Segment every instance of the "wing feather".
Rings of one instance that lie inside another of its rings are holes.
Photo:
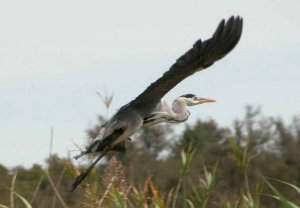
[[[149,103],[156,103],[168,92],[180,82],[189,76],[212,65],[215,62],[223,57],[231,51],[236,45],[239,41],[242,33],[243,22],[242,18],[238,16],[237,17],[231,16],[226,23],[224,18],[219,24],[215,32],[211,38],[207,40],[203,41],[200,39],[194,44],[192,48],[179,58],[176,61],[167,72],[164,73],[163,76],[153,83],[142,93],[132,101],[129,104],[129,106],[139,107],[145,105],[149,105]]]

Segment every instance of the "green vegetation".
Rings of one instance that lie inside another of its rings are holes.
[[[47,159],[47,170],[39,165],[34,165],[29,169],[18,167],[10,169],[0,165],[0,207],[16,208],[21,207],[112,207],[119,207],[138,208],[142,207],[177,208],[221,207],[228,208],[239,207],[252,208],[275,207],[300,207],[300,117],[295,117],[289,124],[285,124],[280,118],[264,117],[258,108],[247,107],[244,118],[234,121],[233,127],[229,128],[220,127],[214,120],[205,121],[199,120],[192,126],[185,126],[182,135],[176,135],[168,125],[144,130],[137,135],[133,142],[128,141],[128,146],[126,154],[113,152],[106,156],[107,162],[99,164],[79,188],[71,194],[70,188],[74,178],[91,162],[92,157],[81,160],[82,164],[78,166],[73,164],[73,160],[68,158],[60,158],[54,155]],[[105,119],[99,116],[99,123],[93,128],[87,131],[87,138],[93,141]]]

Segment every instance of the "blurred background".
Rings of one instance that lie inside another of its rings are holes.
[[[299,103],[300,75],[298,68],[300,64],[300,2],[296,0],[282,1],[277,0],[227,1],[181,1],[177,0],[155,1],[44,1],[25,0],[0,2],[0,67],[1,71],[0,82],[0,183],[9,186],[14,172],[19,169],[16,187],[27,199],[32,197],[35,187],[44,188],[33,199],[33,205],[42,207],[59,206],[59,202],[51,200],[53,192],[43,172],[43,168],[53,168],[52,173],[54,180],[60,179],[61,169],[66,164],[73,167],[67,158],[77,153],[72,151],[85,146],[95,135],[95,130],[102,120],[110,116],[120,107],[134,98],[171,66],[175,60],[191,47],[198,38],[205,39],[210,37],[221,19],[236,15],[244,17],[244,27],[241,41],[231,53],[208,69],[185,80],[173,89],[166,98],[169,103],[181,94],[191,93],[204,97],[216,99],[216,103],[189,108],[192,114],[186,123],[174,126],[162,126],[141,132],[134,137],[124,160],[127,184],[142,184],[151,174],[160,188],[161,192],[166,193],[177,184],[180,173],[181,162],[182,148],[189,152],[190,143],[197,147],[190,169],[191,182],[203,173],[204,165],[212,169],[218,161],[219,174],[216,193],[211,200],[215,202],[224,198],[235,203],[246,186],[242,185],[246,177],[251,187],[245,188],[251,193],[256,193],[257,184],[261,184],[261,175],[273,177],[300,186],[300,167],[298,151],[300,144]],[[67,191],[73,179],[72,174],[62,173],[64,184],[60,186],[68,198],[67,205],[75,207],[74,196]],[[288,188],[279,184],[279,189],[299,204],[299,196]],[[108,111],[97,93],[114,96]],[[1,188],[0,204],[9,201],[9,191]],[[281,206],[276,200],[262,199],[261,206]],[[253,163],[241,165],[247,158],[255,155]],[[84,166],[89,160],[79,162]]]

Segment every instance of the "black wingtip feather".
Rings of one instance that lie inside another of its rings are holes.
[[[200,38],[193,46],[193,51],[195,54],[199,56],[200,55],[202,50],[201,49],[202,41]]]
[[[188,51],[176,61],[174,67],[187,67],[192,63],[196,64],[197,62],[201,62],[201,59],[206,59],[205,63],[202,64],[205,66],[210,66],[216,61],[223,57],[233,49],[239,41],[241,35],[242,29],[242,19],[240,16],[234,17],[236,16],[232,16],[226,21],[223,19],[219,24],[211,39],[203,42],[200,39],[194,44],[192,49]]]
[[[238,15],[236,18],[233,16],[231,17],[230,17],[225,26],[225,28],[223,32],[222,37],[218,42],[218,45],[215,47],[216,51],[219,47],[221,49],[221,53],[219,58],[221,58],[231,51],[237,44],[239,41],[241,36],[242,28],[242,20]]]
[[[228,31],[232,29],[232,25],[236,22],[233,20],[235,20],[234,16],[231,16],[228,20],[225,25],[225,28],[223,32],[224,35],[228,34]]]
[[[203,41],[199,40],[194,44],[192,49],[191,49],[182,56],[177,59],[175,63],[171,66],[170,70],[164,73],[162,77],[157,80],[153,83],[142,93],[134,100],[130,103],[132,107],[133,106],[142,106],[146,103],[151,102],[157,102],[168,92],[176,85],[187,77],[201,70],[210,66],[220,59],[225,56],[236,46],[239,41],[241,37],[243,25],[243,19],[239,16],[231,16],[227,21],[223,19],[219,24],[216,30],[210,39]]]
[[[228,31],[227,44],[226,43],[224,44],[227,49],[227,50],[224,51],[226,55],[228,53],[236,46],[240,39],[242,30],[242,21],[240,17],[236,18],[234,23],[231,27],[231,29],[232,30]]]
[[[225,24],[225,20],[223,19],[219,24],[213,36],[214,39],[219,39],[221,36],[223,32]]]

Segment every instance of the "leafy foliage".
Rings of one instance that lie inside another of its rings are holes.
[[[113,152],[106,157],[107,162],[96,167],[80,189],[71,194],[70,188],[74,178],[92,159],[82,160],[82,165],[76,166],[70,158],[60,158],[54,155],[47,159],[47,171],[41,166],[36,164],[29,169],[18,167],[10,169],[0,165],[0,207],[11,207],[13,194],[13,207],[30,207],[161,207],[250,207],[256,208],[265,207],[300,207],[300,201],[300,159],[300,117],[295,117],[289,125],[279,118],[262,116],[260,108],[247,107],[244,118],[235,120],[232,127],[225,128],[218,125],[216,121],[210,120],[206,121],[198,120],[194,125],[185,127],[180,135],[176,135],[169,127],[161,126],[141,131],[132,141],[128,141],[126,154]],[[95,139],[105,121],[104,117],[99,117],[99,123],[87,131],[87,138],[89,142]],[[19,172],[12,189],[12,183],[15,171]]]

